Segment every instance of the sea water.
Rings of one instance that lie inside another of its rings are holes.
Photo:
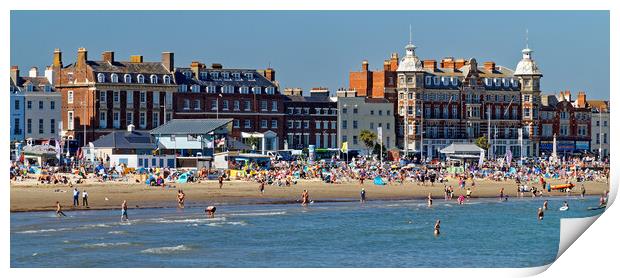
[[[11,213],[11,267],[529,267],[545,265],[554,261],[558,250],[560,217],[585,217],[599,214],[603,210],[589,211],[587,207],[598,206],[598,199],[591,197],[584,199],[570,198],[551,198],[543,221],[537,220],[537,211],[545,199],[537,198],[511,199],[505,202],[494,199],[471,199],[464,205],[458,205],[455,200],[450,201],[436,200],[430,209],[424,201],[381,201],[334,203],[314,203],[305,208],[297,204],[281,205],[219,205],[214,219],[204,216],[204,207],[198,204],[185,208],[129,209],[129,222],[120,222],[120,210],[66,211],[67,217],[58,217],[52,212]],[[437,238],[432,234],[436,219],[441,220],[441,233]],[[570,211],[558,211],[564,200],[569,200]]]

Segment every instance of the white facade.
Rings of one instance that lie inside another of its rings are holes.
[[[368,149],[359,137],[362,130],[368,130],[377,134],[377,128],[381,127],[383,137],[381,141],[386,148],[389,149],[396,147],[395,128],[395,121],[393,108],[393,104],[386,101],[381,103],[379,99],[367,99],[363,97],[344,97],[340,94],[337,101],[338,109],[338,146],[341,147],[343,142],[348,142],[348,150],[355,150],[360,151],[360,154],[368,154]],[[377,141],[380,141],[378,137]]]
[[[597,113],[599,112],[592,112],[591,117],[592,124],[591,125],[591,134],[592,138],[590,144],[592,152],[604,158],[610,155],[610,112]]]

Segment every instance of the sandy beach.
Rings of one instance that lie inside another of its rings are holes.
[[[186,195],[186,206],[213,204],[245,204],[288,203],[297,202],[304,188],[310,192],[310,199],[316,202],[339,201],[357,201],[362,187],[367,191],[367,200],[401,200],[426,198],[429,192],[437,199],[443,199],[443,184],[423,186],[408,181],[403,185],[396,183],[384,186],[377,186],[366,180],[362,186],[357,182],[349,182],[337,184],[329,184],[319,181],[302,180],[290,187],[265,186],[265,193],[261,195],[256,182],[236,181],[225,181],[222,189],[219,188],[217,181],[203,181],[199,183],[179,184],[171,183],[169,187],[150,187],[141,183],[109,182],[104,183],[92,181],[77,186],[80,191],[86,190],[89,195],[89,209],[118,209],[123,200],[128,200],[130,208],[165,207],[175,207],[177,190],[182,189]],[[81,206],[76,208],[72,207],[72,188],[66,185],[43,185],[32,180],[21,182],[11,182],[11,212],[55,210],[55,201],[61,202],[64,210],[85,209]],[[497,197],[503,186],[506,194],[513,198],[517,196],[516,183],[512,180],[497,182],[486,180],[476,180],[476,186],[472,188],[472,198],[489,197]],[[606,182],[584,182],[588,195],[600,195],[610,188]],[[455,188],[454,199],[461,194],[465,195],[465,189],[458,188],[457,180],[451,180],[447,183]],[[566,193],[555,191],[549,193],[545,191],[544,196],[566,196]],[[550,180],[551,185],[564,183],[559,180]],[[573,195],[578,195],[579,185],[573,189]],[[531,193],[527,192],[523,195],[531,199]]]

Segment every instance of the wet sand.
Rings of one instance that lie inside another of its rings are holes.
[[[378,186],[367,180],[362,186],[356,181],[330,185],[320,181],[303,180],[290,187],[265,186],[265,192],[262,196],[258,189],[258,183],[242,181],[225,181],[222,189],[219,188],[217,181],[203,181],[199,183],[181,184],[170,183],[170,188],[150,187],[142,183],[108,182],[103,183],[94,181],[78,185],[80,191],[86,190],[89,195],[89,209],[119,209],[123,200],[127,200],[130,208],[165,207],[176,207],[176,195],[179,188],[186,193],[186,207],[224,204],[254,204],[297,203],[304,188],[310,192],[310,199],[316,202],[339,201],[358,201],[361,188],[365,188],[368,200],[393,200],[424,199],[430,191],[435,199],[444,199],[443,184],[422,186],[411,182],[389,184],[384,186]],[[20,182],[11,182],[10,191],[11,195],[10,212],[55,210],[55,202],[59,201],[65,211],[76,209],[88,209],[81,206],[72,208],[72,188],[66,185],[50,185],[36,184],[34,180]],[[476,180],[476,186],[472,187],[472,198],[485,197],[497,197],[503,186],[505,194],[513,198],[517,196],[515,181],[496,182],[485,180]],[[600,195],[609,189],[609,184],[604,182],[586,182],[585,185],[588,195]],[[459,195],[465,195],[466,189],[459,189],[457,180],[451,180],[447,183],[455,188],[454,203]],[[545,191],[543,196],[566,196],[566,193],[555,191],[549,193]],[[580,183],[573,190],[573,195],[579,195]],[[559,180],[550,180],[551,185],[565,183]],[[527,192],[524,196],[531,199],[531,193]]]

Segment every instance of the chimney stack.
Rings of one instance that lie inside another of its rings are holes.
[[[170,52],[163,52],[161,58],[162,65],[168,70],[172,72],[174,69],[174,53]]]
[[[362,63],[362,71],[367,72],[369,67],[369,65],[367,60],[364,60]]]
[[[390,62],[389,60],[385,60],[384,62],[384,66],[383,68],[384,72],[390,71]]]
[[[133,63],[143,63],[143,56],[141,55],[133,55],[131,56],[130,57],[130,62]]]
[[[192,61],[191,65],[190,67],[193,73],[195,78],[199,78],[200,62],[196,61]]]
[[[56,67],[63,67],[62,60],[62,52],[59,50],[61,49],[55,48],[53,56],[54,56],[53,61],[53,66]]]
[[[19,86],[18,80],[19,76],[19,70],[18,66],[11,66],[10,72],[10,76],[14,83]]]
[[[433,71],[437,69],[437,61],[433,60],[424,60],[423,62],[423,66],[424,68],[433,70]]]
[[[275,77],[275,70],[274,70],[271,68],[267,68],[265,71],[265,76],[269,81],[274,82],[276,80]]]
[[[29,72],[29,77],[37,77],[38,75],[38,68],[36,67],[32,67]]]
[[[219,63],[212,63],[211,68],[214,69],[222,69],[223,67],[223,65]]]
[[[487,70],[492,72],[495,71],[496,67],[496,66],[495,62],[491,61],[486,61],[488,62],[484,62],[484,68]]]
[[[586,96],[585,92],[581,91],[578,94],[577,100],[577,104],[578,108],[585,108],[586,106]]]
[[[441,60],[440,65],[441,68],[449,69],[453,69],[455,68],[455,64],[454,59],[453,57],[446,57]]]
[[[465,65],[465,59],[459,59],[455,60],[455,69],[459,69]]]
[[[390,63],[390,70],[392,71],[396,71],[398,67],[399,62],[398,57],[398,53],[393,53],[391,54]]]
[[[102,60],[111,64],[115,63],[114,62],[114,52],[112,51],[104,51],[102,54]]]
[[[87,56],[87,52],[86,48],[82,48],[84,47],[78,49],[77,61],[76,62],[76,67],[81,68],[86,66]]]
[[[49,84],[54,84],[54,70],[52,66],[47,66],[45,72],[45,76],[48,80],[51,83]]]

